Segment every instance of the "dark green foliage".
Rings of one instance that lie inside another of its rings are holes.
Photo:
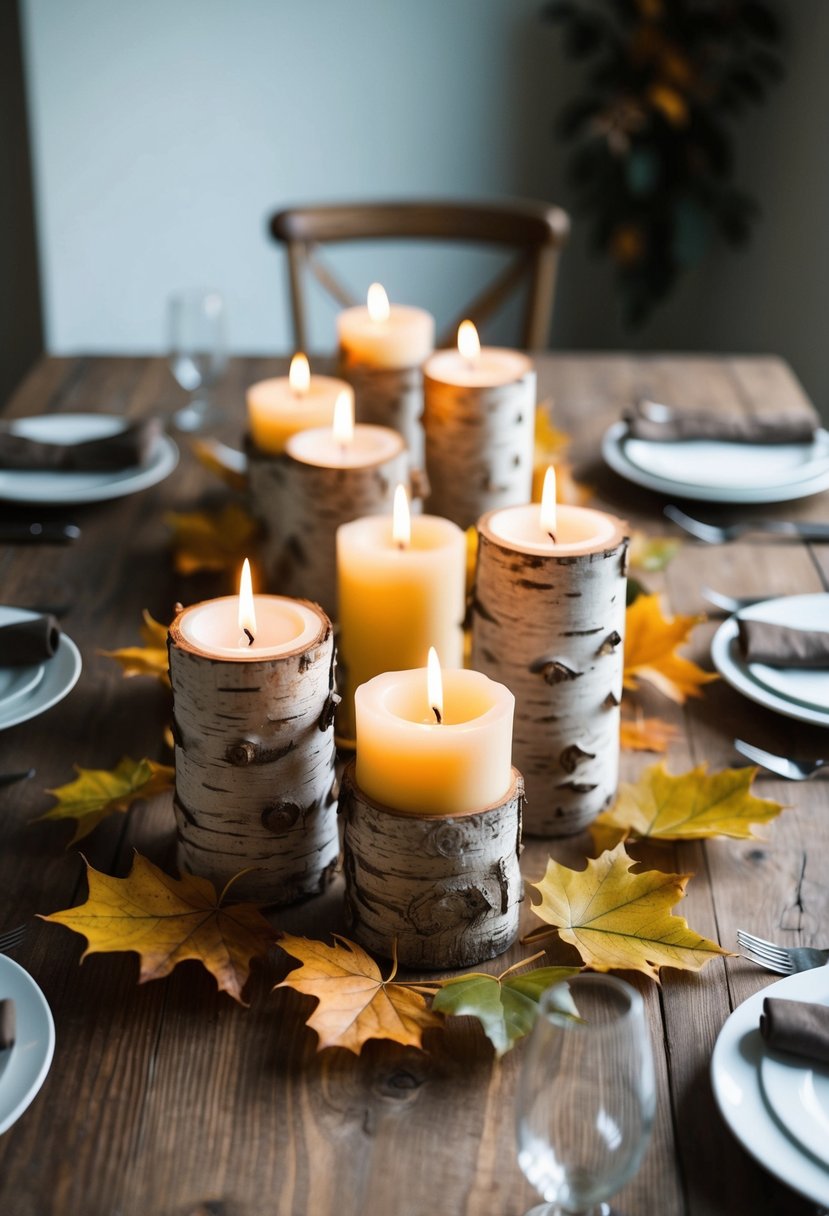
[[[770,6],[757,0],[551,0],[542,11],[545,18],[560,25],[567,55],[584,63],[584,92],[564,106],[556,125],[558,137],[572,146],[568,168],[576,193],[576,209],[590,219],[592,247],[614,262],[624,317],[629,324],[641,323],[674,286],[679,274],[705,256],[717,236],[735,245],[747,240],[759,212],[756,202],[730,184],[735,161],[732,123],[751,106],[762,103],[784,71],[774,48],[781,35],[777,18]]]

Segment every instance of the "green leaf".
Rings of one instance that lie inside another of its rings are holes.
[[[438,1012],[455,1016],[472,1016],[479,1020],[498,1057],[503,1056],[520,1039],[530,1032],[535,1021],[541,995],[549,987],[578,973],[579,968],[548,966],[531,970],[521,975],[506,973],[501,977],[480,973],[472,973],[447,980],[433,999],[432,1008]]]

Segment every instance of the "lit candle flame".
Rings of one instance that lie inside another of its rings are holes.
[[[556,493],[556,479],[554,466],[550,465],[546,471],[543,486],[540,513],[541,528],[555,543],[557,524]]]
[[[434,647],[430,647],[428,654],[427,669],[427,688],[429,705],[435,717],[437,724],[442,724],[444,710],[443,705],[443,689],[441,669],[438,656]]]
[[[477,362],[480,357],[481,348],[477,330],[473,322],[466,320],[460,324],[457,337],[458,350],[462,358],[471,363]]]
[[[350,393],[343,391],[337,397],[334,405],[332,429],[334,441],[343,448],[350,446],[354,438],[354,412],[353,399]]]
[[[390,315],[390,307],[387,294],[381,284],[374,283],[369,286],[367,297],[367,307],[370,319],[377,324],[387,321]]]
[[[393,505],[392,537],[397,546],[402,549],[408,547],[411,542],[411,519],[408,499],[405,488],[402,484],[398,484],[395,491]]]
[[[243,564],[240,579],[239,593],[238,624],[243,636],[240,639],[240,645],[253,645],[256,631],[256,622],[250,565],[249,561],[246,557]]]
[[[308,360],[304,353],[297,352],[292,359],[289,371],[289,386],[295,396],[303,397],[308,394],[310,387],[310,368]]]

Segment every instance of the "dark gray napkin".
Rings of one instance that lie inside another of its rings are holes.
[[[54,616],[44,615],[22,620],[0,627],[0,667],[30,666],[50,658],[54,655],[59,643],[61,634],[60,626]]]
[[[0,1000],[0,1050],[4,1050],[14,1045],[15,1041],[16,1026],[15,1005],[14,1000],[7,998]]]
[[[738,618],[738,642],[740,650],[745,660],[782,668],[823,669],[829,668],[829,631],[806,630],[764,621]]]
[[[790,414],[786,413],[751,416],[725,411],[682,409],[643,399],[623,414],[631,437],[653,441],[711,440],[757,444],[812,443],[819,424],[817,415],[805,410]]]
[[[801,1056],[815,1063],[829,1064],[829,1006],[775,998],[764,998],[759,1030],[766,1042],[774,1049]]]
[[[76,443],[50,443],[25,437],[7,429],[0,430],[0,467],[21,471],[104,472],[144,466],[151,460],[162,429],[161,421],[157,418],[149,418],[129,425],[114,434]]]

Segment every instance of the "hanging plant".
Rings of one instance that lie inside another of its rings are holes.
[[[575,210],[592,219],[591,245],[614,264],[625,321],[640,324],[671,290],[681,273],[707,253],[717,235],[736,245],[746,241],[759,212],[755,200],[731,184],[734,161],[733,123],[749,106],[763,102],[769,87],[783,75],[782,63],[773,49],[781,37],[776,16],[768,5],[755,0],[551,0],[543,15],[561,27],[568,56],[586,62],[585,91],[566,105],[559,118],[558,133],[572,148],[568,167],[576,193]]]

